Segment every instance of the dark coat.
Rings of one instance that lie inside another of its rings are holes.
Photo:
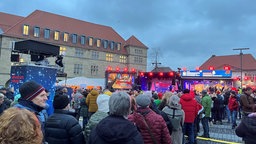
[[[54,114],[48,118],[45,124],[45,140],[50,144],[84,144],[85,142],[84,137],[81,126],[80,127],[79,123],[75,117],[73,116],[71,112],[65,110],[61,110],[55,109]]]
[[[2,114],[4,110],[8,108],[9,107],[4,104],[6,103],[2,103],[0,106],[0,114]]]
[[[102,120],[100,122],[91,132],[90,136],[89,137],[88,144],[143,144],[143,140],[141,135],[134,124],[129,121],[123,117],[110,115],[111,116],[108,116]]]
[[[138,108],[136,112],[131,115],[129,115],[129,120],[136,124],[136,125],[139,129],[143,137],[144,142],[147,144],[154,144],[154,142],[148,129],[147,126],[148,125],[151,131],[151,132],[155,139],[157,143],[166,144],[170,144],[171,142],[171,135],[170,137],[169,131],[165,122],[162,116],[158,114],[157,114],[149,108]],[[146,121],[147,125],[145,123]]]
[[[235,131],[237,136],[242,137],[245,142],[245,144],[255,144],[256,128],[256,117],[243,117],[242,121],[241,122],[238,127],[237,127]]]

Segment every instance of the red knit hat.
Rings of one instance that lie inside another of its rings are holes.
[[[33,81],[28,81],[24,83],[20,86],[19,90],[21,97],[22,98],[26,100],[31,100],[35,98],[37,96],[43,91],[45,90],[45,88],[39,84]]]

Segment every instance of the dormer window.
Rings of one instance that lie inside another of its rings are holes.
[[[81,44],[84,45],[85,43],[86,37],[85,36],[81,36]]]
[[[68,42],[69,33],[65,32],[64,31],[63,40],[64,42]]]
[[[44,32],[44,37],[45,39],[49,39],[50,37],[50,29],[45,29]]]
[[[112,41],[110,44],[110,49],[113,50],[114,50],[114,44],[116,44]]]
[[[29,35],[29,25],[23,25],[23,35]]]
[[[59,31],[55,31],[54,34],[54,40],[59,40],[59,36],[60,32]]]
[[[97,39],[96,43],[97,47],[100,47],[101,45],[101,40],[99,39]]]
[[[117,50],[120,51],[121,49],[121,43],[117,43]]]
[[[72,43],[77,43],[77,34],[73,34],[72,37]]]
[[[93,38],[91,37],[89,37],[89,46],[93,46]]]
[[[34,37],[39,37],[40,35],[40,28],[38,27],[34,27]]]
[[[104,48],[108,48],[108,41],[106,40],[104,40],[103,45]]]

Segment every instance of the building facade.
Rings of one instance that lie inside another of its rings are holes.
[[[137,71],[146,71],[147,67],[147,55],[148,47],[138,40],[135,36],[131,36],[129,39],[125,40],[111,27],[87,22],[59,15],[38,10],[36,10],[26,17],[21,17],[0,12],[0,59],[1,63],[0,68],[0,85],[4,85],[10,78],[10,73],[11,65],[22,63],[34,64],[31,61],[31,55],[27,54],[19,54],[19,63],[11,63],[10,58],[16,41],[33,40],[55,45],[60,46],[60,50],[59,55],[63,55],[64,72],[67,73],[67,78],[79,77],[82,76],[90,78],[104,78],[106,68],[108,67],[117,68],[121,70],[125,68],[129,70],[134,69]],[[47,57],[51,65],[56,65],[55,63],[56,57]],[[64,79],[63,77],[58,79]]]

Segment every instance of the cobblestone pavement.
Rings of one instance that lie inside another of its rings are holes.
[[[206,139],[199,137],[198,136],[197,143],[200,144],[235,144],[242,143],[242,138],[238,137],[235,133],[235,129],[232,129],[232,124],[226,122],[226,120],[224,120],[222,125],[218,124],[211,124],[209,125],[210,129],[210,139]],[[203,134],[203,129],[201,124],[200,129],[200,133],[197,135],[199,136]],[[237,123],[239,126],[240,121],[238,118]]]

